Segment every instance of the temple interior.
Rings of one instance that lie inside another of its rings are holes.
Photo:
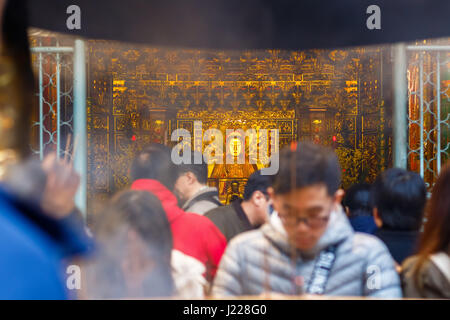
[[[334,148],[339,158],[342,169],[342,186],[345,188],[356,182],[371,181],[392,162],[392,59],[390,46],[362,47],[328,50],[286,51],[275,50],[229,51],[165,48],[159,48],[97,40],[87,40],[87,75],[88,191],[88,204],[93,213],[97,204],[128,184],[128,170],[133,155],[145,145],[154,142],[173,146],[177,141],[171,141],[171,133],[176,129],[185,129],[193,136],[192,147],[203,151],[208,143],[199,140],[206,130],[213,128],[222,131],[225,148],[235,156],[248,152],[248,146],[240,140],[227,139],[227,130],[278,129],[280,148],[295,140],[308,140]],[[251,173],[265,165],[260,161],[252,164],[247,157],[244,164],[209,164],[209,185],[218,187],[221,201],[227,203],[232,193],[242,193],[246,179]],[[68,58],[61,71],[61,91],[67,90],[67,97],[63,99],[62,120],[68,123],[66,130],[70,130],[71,103],[70,98],[71,64]],[[36,32],[31,35],[31,46],[55,46],[70,42],[70,38]],[[51,84],[53,77],[49,76],[42,81],[50,83],[43,93],[50,97],[57,93]],[[44,58],[44,66],[49,70],[54,69],[55,60],[51,56]],[[449,69],[446,63],[441,86],[448,89]],[[55,120],[51,114],[46,121],[50,127]],[[443,105],[443,114],[448,114],[448,103]],[[431,59],[425,68],[433,68]],[[446,132],[443,144],[449,139]],[[413,141],[414,129],[410,133]]]

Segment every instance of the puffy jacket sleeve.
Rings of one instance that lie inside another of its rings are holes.
[[[382,242],[376,239],[368,253],[367,262],[365,273],[364,292],[364,296],[387,299],[390,298],[401,298],[402,296],[400,277],[397,272],[394,261],[387,248]]]
[[[243,258],[240,252],[239,243],[236,238],[230,242],[220,263],[220,265],[213,284],[212,294],[217,297],[226,296],[238,296],[243,295],[243,291],[241,278],[243,271]]]

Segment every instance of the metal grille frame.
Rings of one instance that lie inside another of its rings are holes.
[[[408,161],[408,169],[419,172],[429,188],[433,185],[443,165],[449,157],[450,143],[448,135],[449,129],[450,112],[448,110],[450,103],[450,81],[443,79],[450,69],[450,46],[439,46],[410,46],[406,48],[409,55],[409,62],[407,74],[408,84],[408,109],[407,113],[408,129],[407,157]]]
[[[78,146],[74,159],[74,168],[80,176],[80,186],[76,195],[75,202],[85,219],[87,215],[87,140],[86,107],[86,61],[85,44],[83,40],[75,39],[73,47],[45,47],[39,46],[31,48],[31,53],[37,56],[35,66],[37,71],[39,86],[37,95],[39,99],[39,120],[34,122],[32,126],[38,129],[39,142],[37,148],[32,149],[33,153],[38,154],[42,160],[47,150],[54,147],[59,157],[64,156],[72,156],[67,154],[73,147],[62,149],[62,129],[71,132],[73,137],[72,141],[77,140]],[[61,88],[61,80],[62,68],[66,68],[68,72],[72,74],[72,85],[67,88]],[[67,104],[72,104],[72,115],[62,118],[62,99]],[[55,90],[55,97],[45,99],[43,92],[47,89]],[[54,71],[44,71],[44,62],[50,62],[49,67],[54,62]],[[55,121],[55,124],[47,125],[47,121]],[[44,113],[44,106],[48,106],[48,111]]]
[[[38,142],[37,147],[30,146],[33,153],[39,155],[41,161],[49,150],[55,150],[58,157],[71,156],[71,153],[66,154],[66,149],[62,147],[63,133],[69,133],[73,134],[73,114],[66,117],[63,116],[63,108],[68,109],[73,109],[73,83],[69,83],[68,88],[63,88],[61,74],[68,74],[73,76],[73,47],[35,47],[30,50],[35,55],[34,66],[38,79],[38,93],[35,94],[38,98],[39,112],[38,121],[33,122],[32,128],[37,128],[38,132]],[[47,89],[47,96],[43,93]],[[49,94],[55,91],[55,95]]]

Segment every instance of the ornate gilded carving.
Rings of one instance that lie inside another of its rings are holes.
[[[381,103],[380,90],[379,58],[381,49],[313,50],[294,52],[275,50],[243,51],[181,50],[122,45],[110,42],[90,41],[90,79],[101,82],[110,81],[110,92],[89,88],[92,101],[92,135],[107,133],[109,153],[108,157],[92,147],[89,152],[96,155],[91,166],[96,166],[95,161],[104,161],[103,168],[110,168],[105,177],[112,176],[108,188],[109,193],[127,184],[126,170],[133,155],[143,144],[155,141],[169,143],[171,130],[183,127],[192,133],[195,119],[203,121],[203,131],[209,128],[228,129],[242,128],[280,129],[280,147],[295,139],[312,140],[325,145],[333,145],[332,137],[337,136],[336,149],[343,165],[346,183],[355,182],[366,176],[372,179],[378,169],[372,163],[381,162],[379,157],[374,160],[370,155],[377,153],[377,142],[372,138],[380,134],[380,121],[384,121],[377,108]],[[366,159],[364,166],[352,169],[346,157],[354,154],[356,159]],[[103,190],[107,178],[103,178],[91,187],[94,191],[98,188]],[[230,181],[215,181],[224,191],[229,190]],[[363,174],[369,163],[372,169]],[[384,123],[383,128],[389,128],[390,123]],[[246,175],[253,170],[247,167]],[[109,116],[99,117],[102,112]]]

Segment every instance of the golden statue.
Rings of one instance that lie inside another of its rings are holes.
[[[228,204],[237,199],[242,198],[243,195],[242,194],[239,190],[239,182],[235,180],[234,179],[231,183],[231,191],[227,196],[226,203]]]

